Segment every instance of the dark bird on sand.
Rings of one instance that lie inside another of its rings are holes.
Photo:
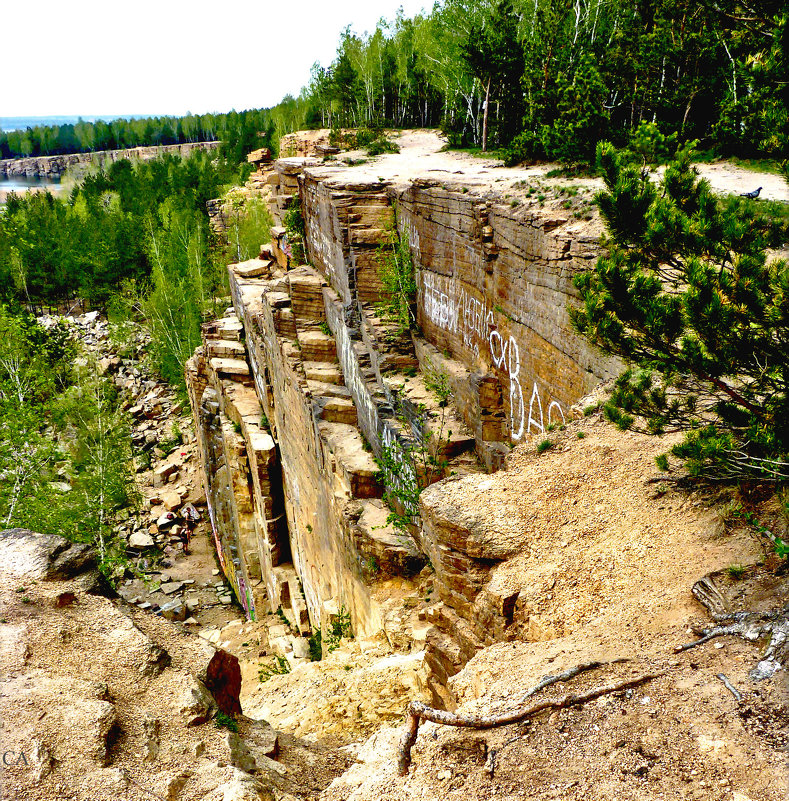
[[[754,199],[754,200],[758,198],[761,191],[762,187],[758,187],[757,189],[750,192],[740,194],[742,197],[750,199]]]

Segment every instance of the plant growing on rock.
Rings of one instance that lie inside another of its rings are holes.
[[[350,612],[342,605],[335,619],[331,621],[328,629],[321,634],[321,641],[326,644],[328,652],[332,652],[338,649],[343,638],[353,638],[351,623]]]
[[[627,365],[604,408],[605,416],[623,429],[635,426],[654,434],[675,431],[685,432],[685,440],[671,448],[671,454],[683,462],[690,475],[719,480],[750,478],[777,482],[789,479],[789,267],[784,260],[768,261],[767,250],[785,240],[786,228],[764,217],[738,198],[719,199],[690,165],[691,148],[680,149],[657,186],[644,171],[626,164],[611,144],[602,143],[597,154],[607,188],[596,197],[608,231],[607,252],[592,269],[574,279],[584,305],[569,310],[574,327],[602,349],[623,358]],[[666,455],[657,462],[665,470],[669,465]]]
[[[388,241],[379,248],[377,253],[378,271],[382,285],[384,298],[379,306],[385,318],[396,324],[398,334],[401,335],[416,327],[415,305],[416,301],[416,282],[415,267],[408,244],[407,239],[397,233],[396,217],[395,222],[388,234]]]
[[[260,666],[258,673],[259,682],[263,683],[274,675],[284,675],[291,672],[291,667],[286,657],[274,654],[272,664],[264,664]]]
[[[298,196],[295,196],[291,201],[287,210],[283,218],[283,224],[287,232],[288,243],[291,249],[291,257],[295,264],[304,264],[306,259],[304,247],[304,241],[306,234],[305,221],[302,212]]]

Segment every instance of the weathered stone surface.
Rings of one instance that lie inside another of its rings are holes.
[[[129,545],[133,548],[145,548],[154,547],[155,543],[152,536],[148,533],[143,531],[139,531],[132,534],[129,539]]]
[[[239,698],[241,683],[241,673],[238,658],[225,651],[206,644],[203,649],[204,662],[197,674],[198,678],[213,697],[219,710],[225,714],[234,717],[242,713]]]
[[[258,259],[255,259],[234,265],[234,268],[242,278],[250,278],[269,275],[271,262]]]
[[[210,719],[216,708],[216,703],[202,682],[194,679],[185,690],[179,702],[179,711],[184,718],[186,726],[195,726],[204,723]]]
[[[11,575],[54,580],[71,578],[94,568],[96,564],[95,552],[87,544],[71,542],[60,536],[39,534],[25,529],[11,529],[0,532],[0,561],[5,572]]]
[[[177,471],[177,465],[170,463],[163,463],[155,468],[153,472],[152,481],[154,487],[159,487],[164,486],[167,482],[168,477]]]
[[[211,367],[217,374],[231,376],[247,376],[250,372],[246,361],[240,359],[220,358],[212,358],[210,361]]]
[[[230,731],[225,735],[225,740],[229,750],[229,763],[234,767],[247,773],[255,773],[257,770],[257,763],[245,741],[241,739],[237,733]]]

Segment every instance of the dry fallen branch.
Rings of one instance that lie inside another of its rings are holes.
[[[730,681],[726,675],[722,673],[719,673],[715,675],[724,685],[729,692],[733,695],[737,702],[740,702],[742,699],[742,695]]]
[[[637,686],[664,674],[659,673],[644,675],[614,684],[604,685],[584,693],[566,695],[538,702],[526,708],[512,710],[508,713],[492,716],[460,715],[437,709],[417,701],[412,701],[407,710],[406,724],[402,733],[398,749],[398,773],[402,776],[407,774],[411,761],[411,750],[417,738],[420,722],[424,720],[456,727],[479,729],[489,729],[521,722],[546,709],[560,709],[580,705],[605,695]],[[575,675],[584,670],[591,669],[588,665],[566,671]],[[553,679],[548,684],[563,680],[561,677],[545,677]],[[543,687],[548,685],[540,682]]]

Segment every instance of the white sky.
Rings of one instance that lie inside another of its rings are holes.
[[[296,94],[308,82],[310,67],[316,60],[325,66],[333,59],[342,29],[349,23],[357,33],[373,29],[379,17],[392,19],[401,4],[407,16],[432,7],[432,0],[197,0],[70,0],[2,0],[0,19],[2,67],[0,74],[0,117],[63,115],[183,114],[274,106],[286,93]]]

